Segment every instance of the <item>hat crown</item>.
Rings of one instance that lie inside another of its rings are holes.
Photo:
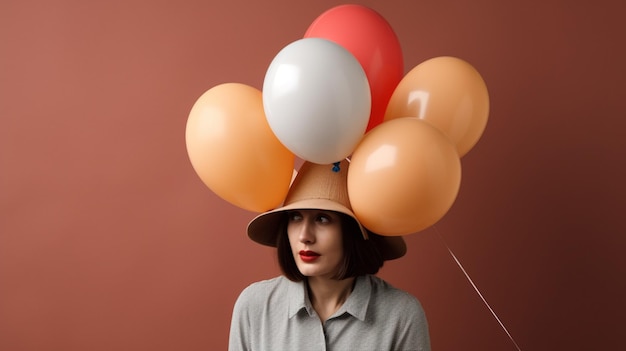
[[[283,205],[288,205],[299,201],[315,199],[323,199],[332,201],[352,210],[349,199],[347,187],[348,162],[344,160],[339,163],[338,167],[330,164],[322,165],[309,162],[305,162],[301,167],[289,190]]]

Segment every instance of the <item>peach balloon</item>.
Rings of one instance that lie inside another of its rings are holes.
[[[397,86],[389,102],[384,119],[386,121],[397,118],[408,117],[416,117],[427,121],[445,133],[455,144],[460,157],[464,156],[477,142],[482,135],[487,123],[489,111],[489,96],[485,82],[477,70],[466,61],[453,57],[436,57],[423,62],[409,71]]]
[[[369,132],[355,150],[352,156],[348,176],[348,191],[351,203],[356,216],[366,228],[382,235],[397,236],[418,232],[434,224],[445,215],[455,201],[460,186],[461,172],[461,164],[455,147],[443,133],[423,120],[412,118],[398,118],[381,124]]]
[[[205,185],[223,199],[238,207],[255,212],[262,212],[277,207],[284,199],[288,190],[294,168],[295,156],[280,143],[271,130],[264,114],[261,92],[253,87],[237,83],[226,83],[212,88],[203,94],[192,107],[186,124],[186,146],[192,166]]]

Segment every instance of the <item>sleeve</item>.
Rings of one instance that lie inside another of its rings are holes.
[[[250,350],[250,329],[250,309],[249,288],[246,288],[239,296],[234,306],[231,320],[228,351],[243,351]]]

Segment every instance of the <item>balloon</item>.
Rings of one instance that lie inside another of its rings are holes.
[[[370,113],[371,101],[367,79],[363,70],[353,55],[339,45],[324,39],[311,38],[297,40],[281,50],[271,63],[266,74],[263,86],[263,102],[268,123],[276,136],[287,148],[301,159],[320,164],[328,164],[342,160],[350,154],[364,135]]]
[[[389,102],[385,116],[385,122],[394,118],[411,117],[417,117],[427,121],[441,130],[451,139],[456,146],[460,157],[464,156],[479,140],[486,126],[489,112],[489,98],[486,85],[480,74],[469,63],[454,57],[438,57],[426,61],[418,65],[408,72],[398,85]]]
[[[190,112],[186,127],[186,144],[189,157],[194,169],[205,185],[223,199],[238,207],[255,212],[263,212],[276,207],[284,200],[288,190],[293,171],[295,156],[286,149],[273,134],[264,115],[261,92],[253,87],[236,83],[226,83],[212,88],[203,94],[195,103]]]
[[[460,186],[461,172],[460,160],[454,146],[444,134],[426,122],[415,118],[398,118],[381,124],[368,133],[357,147],[351,158],[351,163],[348,173],[348,192],[353,210],[360,222],[367,228],[382,235],[391,236],[407,235],[424,229],[434,224],[445,215],[454,202]]]
[[[389,23],[377,12],[367,7],[354,4],[348,4],[331,8],[318,17],[308,28],[304,37],[309,38],[317,37],[327,39],[340,44],[354,55],[362,66],[366,74],[371,88],[372,102],[371,112],[367,128],[368,131],[382,122],[388,102],[395,88],[402,78],[404,71],[403,55],[398,38]]]

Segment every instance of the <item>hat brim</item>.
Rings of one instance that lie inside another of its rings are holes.
[[[374,240],[384,260],[392,260],[404,256],[407,250],[406,244],[404,240],[401,236],[382,236],[374,233],[361,226],[354,213],[346,207],[334,201],[326,199],[306,199],[308,200],[297,201],[276,209],[261,214],[251,220],[247,227],[247,233],[250,239],[260,244],[276,248],[276,244],[279,226],[284,218],[284,212],[289,210],[302,209],[322,209],[342,213],[351,217],[359,224],[364,239]]]

